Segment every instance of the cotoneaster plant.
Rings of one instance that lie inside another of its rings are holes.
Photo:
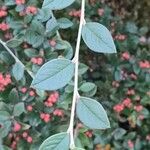
[[[39,150],[70,150],[68,149],[77,150],[82,150],[82,148],[78,148],[75,146],[74,131],[74,120],[76,115],[83,124],[91,129],[105,129],[110,128],[110,123],[107,116],[106,112],[100,103],[97,102],[97,101],[87,97],[83,97],[79,94],[78,89],[78,81],[79,53],[80,47],[81,37],[88,47],[90,49],[95,52],[106,53],[116,53],[116,49],[111,35],[107,28],[100,24],[96,22],[86,22],[85,17],[85,0],[82,0],[81,5],[81,13],[79,29],[78,34],[76,47],[75,54],[72,60],[61,58],[51,60],[44,64],[39,70],[33,80],[31,86],[36,89],[41,90],[46,90],[50,91],[57,90],[67,85],[71,80],[74,76],[74,88],[72,105],[70,118],[70,122],[68,128],[68,130],[61,133],[56,134],[46,139],[40,146]],[[44,0],[42,7],[52,10],[59,10],[64,8],[72,4],[75,0]],[[28,73],[32,76],[30,72]]]

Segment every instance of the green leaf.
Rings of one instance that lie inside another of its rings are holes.
[[[20,116],[24,111],[25,113],[25,107],[23,102],[19,102],[21,103],[16,104],[14,107],[13,115],[16,116]]]
[[[53,17],[49,19],[46,24],[46,32],[50,32],[58,28],[58,24],[56,19],[54,18],[56,17],[51,16]]]
[[[43,25],[40,21],[34,20],[33,20],[30,27],[31,30],[40,34],[41,35],[43,35],[45,31],[45,29]]]
[[[87,46],[93,51],[97,52],[106,53],[116,53],[116,49],[115,45],[113,41],[113,39],[109,31],[106,27],[101,24],[94,22],[89,22],[91,23],[87,23],[83,26],[82,31],[82,37]]]
[[[3,150],[12,150],[10,148],[4,145],[3,146]]]
[[[79,66],[79,70],[78,71],[79,75],[81,75],[85,73],[86,73],[87,69],[88,71],[88,66],[82,63],[80,63]]]
[[[0,101],[0,110],[3,111],[9,111],[9,109],[8,104],[4,103],[5,102]]]
[[[22,66],[23,65],[18,62],[16,62],[15,65],[13,65],[12,71],[13,75],[17,81],[22,79],[24,74],[24,67]]]
[[[86,150],[81,148],[76,147],[73,149],[71,150]]]
[[[91,97],[95,95],[97,91],[97,86],[95,86],[92,90],[88,92],[84,92],[83,95],[83,96],[87,97]]]
[[[118,81],[122,80],[122,76],[121,71],[120,69],[116,69],[114,73],[115,80]]]
[[[3,61],[7,64],[12,64],[14,62],[14,58],[13,60],[11,56],[7,51],[3,51],[0,53],[0,57],[1,61]]]
[[[65,18],[61,18],[57,20],[58,24],[60,28],[65,29],[70,27],[74,25],[73,24],[69,19]]]
[[[141,70],[138,64],[134,64],[133,66],[133,70],[135,74],[139,74]]]
[[[126,31],[130,33],[136,34],[138,31],[138,29],[134,22],[127,22],[126,26],[125,27]]]
[[[83,92],[89,92],[95,88],[96,86],[94,83],[86,82],[87,83],[83,83],[80,87],[79,89]]]
[[[10,114],[6,111],[0,111],[0,122],[2,122],[10,119]]]
[[[18,39],[11,39],[13,40],[9,40],[7,43],[7,46],[11,48],[15,48],[19,46],[23,41]]]
[[[19,97],[18,92],[16,89],[17,88],[13,88],[10,92],[8,96],[8,97],[10,101],[11,102],[15,103],[19,101]]]
[[[32,48],[29,48],[24,50],[25,55],[29,57],[30,58],[39,56],[39,54],[37,50]]]
[[[65,86],[70,81],[73,76],[74,72],[74,65],[70,60],[64,59],[55,59],[46,63],[40,68],[35,77],[33,81],[32,82],[32,86],[38,89],[45,90],[56,90]]]
[[[53,10],[57,10],[65,8],[73,3],[75,0],[44,0],[42,8],[47,8]]]
[[[87,126],[90,128],[95,129],[103,129],[110,128],[110,124],[105,110],[104,109],[101,104],[94,100],[90,98],[84,97],[80,97],[80,98],[77,103],[77,115],[81,121],[82,122]]]
[[[5,0],[5,5],[8,6],[15,5],[16,4],[14,0]]]
[[[57,51],[60,50],[58,51],[62,50],[61,51],[63,50],[63,54],[62,54],[65,58],[70,59],[73,57],[73,49],[71,45],[69,45],[71,44],[66,41],[59,39],[57,39],[56,42],[57,43],[55,47],[56,52]]]
[[[35,48],[39,47],[42,43],[43,45],[44,39],[43,35],[40,35],[40,34],[29,29],[29,30],[26,31],[25,36],[25,41],[29,43],[30,44]]]
[[[42,22],[44,22],[48,20],[51,16],[51,11],[48,9],[39,9],[37,14],[36,17],[36,18]]]
[[[62,150],[60,149],[65,150],[69,150],[69,145],[70,141],[69,138],[69,134],[64,132],[65,133],[61,132],[63,133],[56,134],[46,139],[42,144],[39,149],[40,150]]]
[[[11,129],[11,121],[10,120],[6,120],[1,122],[0,121],[1,126],[0,131],[0,137],[4,138],[5,137],[6,137]]]
[[[114,132],[114,136],[115,140],[117,140],[121,139],[126,132],[127,131],[121,128],[117,128]]]

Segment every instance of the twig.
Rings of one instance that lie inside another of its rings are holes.
[[[79,53],[80,47],[81,37],[82,27],[85,23],[85,18],[84,20],[85,13],[84,15],[85,11],[85,0],[82,0],[81,9],[81,13],[80,22],[78,34],[76,48],[75,55],[72,61],[73,62],[75,63],[75,70],[74,85],[74,89],[73,98],[71,111],[70,122],[68,130],[68,133],[70,133],[70,147],[71,149],[75,148],[74,135],[73,137],[74,132],[73,134],[74,126],[74,120],[75,114],[76,102],[79,98],[80,97],[78,91],[78,74],[79,58]]]
[[[33,79],[34,77],[34,76],[32,72],[28,70],[25,66],[18,58],[19,57],[16,57],[14,53],[10,50],[6,43],[4,42],[0,39],[0,42],[3,46],[8,52],[15,60],[17,63],[21,63],[20,64],[27,72]]]

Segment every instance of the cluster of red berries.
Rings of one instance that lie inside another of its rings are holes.
[[[33,64],[42,65],[43,63],[43,59],[41,57],[35,58],[37,57],[33,57],[32,59],[31,57],[31,61]]]
[[[131,79],[136,80],[137,80],[137,75],[136,75],[133,73],[131,73],[130,76]]]
[[[103,8],[99,8],[98,10],[98,14],[99,16],[103,16],[104,14],[104,9]]]
[[[127,52],[123,52],[121,55],[121,59],[124,60],[129,60],[130,58],[130,54]]]
[[[57,109],[53,111],[53,115],[55,116],[62,117],[64,116],[64,114],[63,110],[59,109]]]
[[[12,150],[16,150],[17,148],[17,144],[20,139],[20,136],[18,135],[15,134],[17,133],[9,133],[8,138],[11,142],[11,145],[10,146]]]
[[[33,6],[29,6],[27,7],[26,8],[26,9],[22,11],[19,12],[20,17],[21,16],[24,16],[28,14],[32,14],[35,15],[39,12],[38,11],[37,7]]]
[[[38,11],[38,9],[34,6],[28,6],[26,9],[26,14],[31,14],[36,15]]]
[[[134,147],[134,143],[130,140],[128,140],[127,144],[128,142],[128,147],[131,149],[135,148]]]
[[[128,89],[128,92],[127,90],[126,95],[132,95],[130,96],[135,95],[135,90],[133,89]]]
[[[9,85],[11,82],[11,76],[8,74],[4,76],[1,72],[0,74],[0,91],[4,91],[7,85]]]
[[[150,69],[150,61],[146,60],[141,61],[139,63],[139,67],[143,69]],[[129,53],[130,52],[123,52],[121,55],[121,59],[124,60],[129,60],[131,57]]]
[[[76,10],[74,9],[70,11],[69,14],[70,16],[80,18],[81,14],[81,10]]]
[[[122,103],[118,104],[113,107],[113,110],[118,113],[122,112],[126,106],[126,108],[131,108],[132,107],[132,103],[130,98],[125,98]]]
[[[133,106],[132,102],[130,98],[126,98],[121,102],[123,103],[118,104],[113,107],[113,110],[118,113],[120,113],[126,108],[131,108]],[[139,104],[133,107],[136,112],[141,112],[143,110],[143,106]],[[138,101],[139,101],[139,98],[134,99]],[[142,117],[143,119],[143,116]]]
[[[88,132],[87,130],[84,134],[89,138],[91,138],[93,135],[93,133],[90,129]]]
[[[0,10],[0,18],[7,16],[7,8],[5,7],[1,7]]]
[[[119,41],[123,41],[127,38],[126,35],[120,34],[118,36],[117,34],[114,38],[114,39]]]
[[[1,24],[0,22],[0,30],[5,31],[9,30],[10,27],[9,26],[7,23],[2,22]]]
[[[33,139],[32,138],[28,133],[29,132],[24,132],[23,131],[22,136],[28,143],[32,143]]]
[[[17,5],[21,5],[25,4],[25,0],[15,0],[15,1]]]
[[[48,107],[52,107],[58,100],[59,96],[59,93],[57,92],[53,92],[53,94],[52,92],[44,103],[44,105]]]
[[[141,105],[136,105],[135,107],[134,105],[134,110],[138,111],[136,112],[141,112],[143,110],[143,106]]]
[[[112,84],[112,85],[114,88],[118,88],[120,85],[121,84],[117,81],[113,81]]]
[[[45,123],[49,123],[47,122],[51,121],[51,115],[47,113],[42,113],[41,112],[40,117]]]
[[[114,111],[118,113],[122,112],[124,109],[124,105],[122,104],[116,104],[113,108]]]
[[[131,108],[132,107],[132,103],[130,98],[125,98],[122,103],[124,106],[124,107]]]
[[[150,61],[146,60],[142,60],[144,61],[140,61],[139,64],[140,68],[145,69],[150,69]]]
[[[10,147],[14,150],[16,150],[17,146],[17,142],[19,141],[21,137],[25,139],[28,143],[32,143],[33,140],[31,136],[29,136],[28,132],[23,132],[21,136],[17,134],[20,134],[21,128],[22,128],[21,124],[20,124],[17,122],[15,122],[13,126],[12,132],[13,131],[12,133],[9,133],[8,137],[12,142],[11,141],[11,146]],[[19,133],[17,133],[18,131]]]
[[[29,92],[29,96],[36,96],[36,92],[32,89],[31,89],[28,91],[29,90],[25,87],[23,87],[19,90],[24,94],[28,92],[27,91]]]

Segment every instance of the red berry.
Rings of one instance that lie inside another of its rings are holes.
[[[28,92],[27,91],[27,89],[28,88],[25,87],[21,88],[21,92],[24,93]]]
[[[37,63],[38,65],[42,65],[43,63],[43,59],[41,58],[37,58]]]
[[[35,96],[35,93],[32,89],[29,93],[30,96]]]
[[[41,113],[40,116],[41,119],[44,119],[45,115],[44,113]]]
[[[50,114],[45,114],[43,119],[44,121],[44,122],[48,123],[50,120]]]
[[[23,138],[27,138],[28,134],[27,132],[23,132],[22,136]]]
[[[27,107],[27,111],[32,112],[33,108],[32,105],[28,105]]]
[[[56,45],[56,41],[54,40],[50,40],[49,42],[52,47],[55,47]]]
[[[33,15],[37,14],[37,10],[38,11],[36,7],[34,6],[28,6],[26,9],[26,13],[29,14],[35,14]]]
[[[21,125],[20,124],[16,122],[17,123],[14,123],[13,131],[16,132],[20,131],[21,129]]]
[[[31,136],[28,136],[27,138],[27,142],[30,143],[32,143],[33,140]]]

